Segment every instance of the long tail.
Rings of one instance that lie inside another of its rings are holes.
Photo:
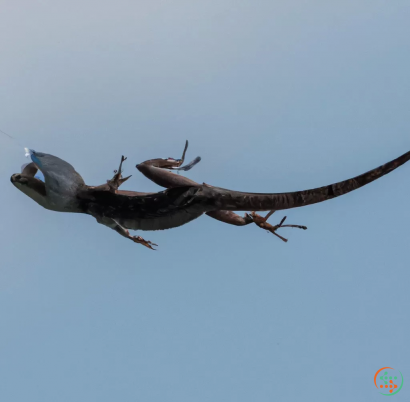
[[[410,151],[401,156],[381,166],[356,177],[350,179],[326,186],[308,190],[284,193],[252,193],[240,192],[204,185],[198,195],[201,204],[212,210],[251,211],[281,210],[305,206],[321,202],[346,194],[363,186],[389,173],[410,160]]]

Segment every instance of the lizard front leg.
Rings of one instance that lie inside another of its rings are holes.
[[[112,179],[107,181],[107,184],[111,192],[115,192],[121,185],[131,177],[131,175],[127,177],[123,178],[122,177],[122,166],[123,162],[127,159],[126,157],[122,156],[118,170],[115,170],[114,173],[115,173]]]
[[[111,180],[107,180],[106,184],[101,185],[97,186],[89,186],[90,191],[91,190],[98,191],[108,191],[114,193],[116,192],[121,185],[131,177],[131,175],[127,177],[123,178],[122,175],[123,169],[122,171],[122,166],[123,162],[128,159],[126,157],[122,156],[118,170],[114,170],[114,175]]]
[[[158,245],[150,241],[144,239],[140,236],[131,236],[130,232],[125,228],[121,225],[114,219],[106,217],[96,216],[94,215],[98,223],[102,224],[114,230],[122,236],[133,241],[134,242],[142,245],[150,249],[155,250],[152,246],[158,246]]]

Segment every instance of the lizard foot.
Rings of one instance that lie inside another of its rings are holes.
[[[194,166],[201,161],[201,157],[196,157],[195,159],[184,166],[182,166],[185,160],[185,156],[188,146],[188,141],[186,141],[184,150],[181,159],[176,159],[171,157],[164,159],[160,158],[149,160],[143,163],[156,167],[163,169],[166,169],[180,171],[188,171]]]
[[[287,242],[288,240],[275,232],[280,228],[287,227],[297,228],[305,230],[308,228],[306,226],[298,225],[285,225],[283,224],[286,219],[286,215],[278,225],[272,225],[267,222],[268,218],[276,211],[272,210],[264,217],[259,215],[254,211],[250,214],[246,214],[247,217],[253,220],[254,223],[261,228],[264,229],[280,238],[282,241]]]
[[[136,243],[144,245],[144,246],[153,250],[157,250],[152,247],[153,246],[158,246],[158,245],[150,241],[148,241],[139,236],[132,236],[131,239],[132,240]]]
[[[122,166],[123,162],[127,159],[126,157],[122,156],[118,170],[114,170],[114,175],[112,179],[107,181],[110,191],[114,192],[127,180],[131,177],[131,175],[127,177],[123,178],[122,177]]]

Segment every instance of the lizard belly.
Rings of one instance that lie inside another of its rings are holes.
[[[189,212],[185,210],[180,210],[171,214],[163,216],[144,219],[137,218],[135,219],[119,219],[117,220],[119,224],[128,229],[135,230],[151,231],[168,229],[181,226],[197,218],[203,214],[202,212],[198,213]]]

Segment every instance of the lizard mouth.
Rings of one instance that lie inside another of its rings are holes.
[[[12,183],[28,184],[26,183],[28,182],[27,178],[18,173],[17,174],[13,174],[10,179]]]
[[[33,191],[44,197],[46,196],[46,192],[45,183],[36,177],[32,177],[23,175],[19,173],[16,173],[11,176],[10,180],[12,184],[20,190],[27,194],[27,192]]]
[[[28,185],[29,183],[40,182],[44,185],[45,181],[44,176],[41,171],[38,171],[35,175],[34,177],[26,176],[20,173],[13,174],[10,178],[11,183],[15,184]]]

